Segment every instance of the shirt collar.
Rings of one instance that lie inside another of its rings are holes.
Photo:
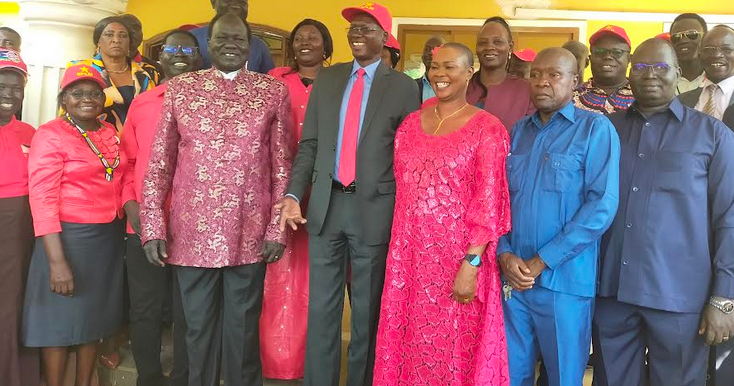
[[[224,78],[231,81],[234,80],[241,71],[241,70],[234,71],[229,73],[226,73],[220,70],[217,70],[221,75]]]
[[[594,82],[592,77],[586,82],[581,85],[580,89],[582,90],[586,89],[587,90],[591,90],[596,93],[603,95],[607,95],[607,93],[602,89],[596,86]],[[620,91],[625,90],[629,90],[631,94],[631,89],[630,84],[628,78],[626,84],[613,93],[614,94],[620,93]]]
[[[373,79],[376,72],[381,62],[381,58],[375,62],[363,68],[365,70],[365,74],[368,78]],[[353,63],[353,67],[350,76],[352,76],[356,73],[359,68],[362,68],[356,60]]]
[[[575,107],[573,100],[569,102],[552,116],[548,123],[551,123],[559,114],[563,117],[567,119],[571,124],[575,123]],[[540,112],[536,111],[532,117],[533,122],[535,123],[537,127],[542,128],[544,127],[540,118]]]
[[[678,98],[674,98],[668,106],[665,112],[671,112],[676,118],[680,122],[682,122],[685,108]],[[645,118],[644,117],[637,107],[638,103],[636,100],[630,107],[625,114],[636,114],[641,117]]]
[[[733,94],[731,93],[734,92],[734,76],[730,76],[730,77],[723,80],[718,83],[719,89],[720,87],[725,95]],[[702,87],[705,88],[714,83],[710,79],[706,78],[702,83]]]

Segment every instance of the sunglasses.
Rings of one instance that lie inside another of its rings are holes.
[[[602,48],[591,48],[591,54],[596,57],[600,58],[604,58],[609,54],[616,59],[621,59],[624,55],[629,53],[631,51],[614,48],[610,49]]]
[[[95,100],[100,99],[105,95],[103,91],[98,91],[98,90],[86,92],[78,90],[71,92],[66,93],[70,95],[75,99],[80,100],[82,100],[88,98],[92,100]]]
[[[174,55],[181,51],[184,55],[191,56],[197,52],[197,48],[192,46],[173,45],[165,44],[162,47],[162,52],[167,54]]]
[[[684,36],[689,40],[692,41],[698,40],[701,36],[700,32],[696,30],[686,30],[688,31],[684,31],[677,33],[671,35],[671,42],[673,43],[677,43],[681,41]]]
[[[650,68],[655,75],[665,75],[669,71],[671,67],[669,64],[662,62],[652,64],[642,63],[637,63],[632,65],[631,69],[631,73],[635,75],[643,75],[647,73]]]

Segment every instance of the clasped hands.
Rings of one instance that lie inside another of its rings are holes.
[[[535,280],[542,272],[546,268],[546,264],[538,254],[535,255],[530,259],[526,261],[511,252],[506,252],[499,255],[499,262],[500,268],[505,277],[514,290],[521,292],[531,289],[535,284]]]

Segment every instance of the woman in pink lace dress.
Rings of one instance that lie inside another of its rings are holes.
[[[497,239],[510,229],[509,199],[505,168],[509,142],[507,131],[498,119],[481,109],[468,105],[465,98],[467,85],[473,73],[473,53],[463,45],[449,42],[435,52],[431,68],[431,82],[437,94],[438,104],[427,107],[407,117],[397,132],[395,142],[395,173],[397,190],[394,221],[378,330],[374,386],[509,386],[505,335],[500,295],[501,287],[498,267],[494,258]]]

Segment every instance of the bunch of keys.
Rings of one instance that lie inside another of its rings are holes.
[[[504,282],[503,285],[502,289],[504,296],[504,300],[507,301],[511,299],[512,297],[512,293],[513,287],[508,282]]]

